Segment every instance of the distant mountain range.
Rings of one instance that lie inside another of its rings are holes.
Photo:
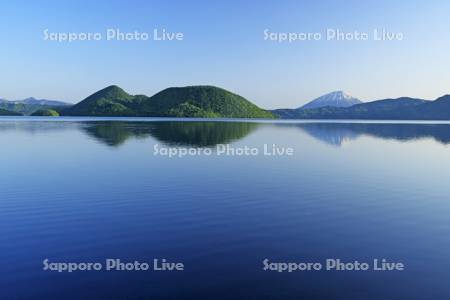
[[[72,105],[58,100],[57,100],[37,99],[33,97],[30,97],[23,100],[13,101],[11,102],[20,103],[21,103],[29,105],[34,105],[53,106],[65,106]]]
[[[168,88],[150,97],[143,95],[138,95],[134,96],[127,93],[118,86],[112,85],[93,94],[74,106],[59,111],[61,115],[68,116],[137,116],[160,117],[188,117],[211,118],[274,118],[272,113],[260,108],[246,99],[238,95],[217,87],[211,86],[199,86],[177,87]]]
[[[385,99],[364,103],[360,103],[345,107],[342,107],[342,103],[337,103],[329,102],[330,105],[324,106],[319,105],[317,108],[308,108],[310,104],[314,103],[317,99],[298,109],[279,109],[271,111],[280,118],[287,119],[352,119],[407,120],[450,120],[450,95],[446,95],[433,101],[421,99],[405,97],[394,99]]]
[[[314,109],[324,107],[349,107],[358,104],[363,103],[360,100],[349,95],[342,91],[335,91],[315,99],[299,108],[302,109]]]
[[[226,118],[271,118],[294,119],[347,119],[412,120],[450,120],[450,95],[443,96],[433,101],[421,99],[405,97],[394,99],[386,99],[363,103],[358,99],[340,91],[333,92],[322,96],[297,109],[278,109],[270,111],[262,109],[243,97],[221,88],[210,86],[193,86],[168,88],[150,97],[143,95],[130,95],[118,86],[113,85],[96,92],[75,105],[71,105],[60,101],[30,98],[18,101],[12,101],[0,100],[0,115],[15,115],[20,114],[41,116],[112,116],[169,117]]]
[[[54,107],[58,108],[67,107],[72,105],[61,101],[54,100],[38,99],[32,97],[21,100],[12,100],[0,99],[0,109],[21,114],[29,115],[41,109],[53,108]]]

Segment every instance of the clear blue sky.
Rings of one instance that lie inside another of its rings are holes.
[[[335,90],[343,90],[366,101],[388,97],[411,96],[433,99],[450,92],[450,1],[319,1],[229,1],[4,1],[0,1],[1,68],[0,77],[0,98],[21,99],[29,96],[77,102],[99,89],[111,84],[117,84],[130,93],[151,95],[166,87],[203,84],[216,85],[241,94],[264,108],[297,107],[317,96]],[[123,31],[151,31],[155,28],[183,32],[185,40],[176,42],[135,41],[129,42],[98,41],[63,43],[44,41],[43,30],[48,29],[52,32],[103,32],[108,28],[118,28]],[[372,33],[373,28],[385,28],[391,31],[403,33],[403,41],[309,41],[286,43],[264,41],[264,29],[274,32],[322,32],[328,28],[338,28],[345,31],[366,31]]]

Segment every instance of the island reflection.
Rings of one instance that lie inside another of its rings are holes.
[[[297,124],[290,124],[286,126],[293,126],[300,129],[304,132],[316,139],[331,145],[341,147],[345,142],[349,142],[363,136],[369,136],[379,138],[386,140],[409,141],[431,138],[440,143],[445,144],[450,143],[450,124],[409,124],[367,123],[299,123]]]
[[[419,124],[357,123],[267,123],[243,122],[185,122],[171,121],[169,122],[91,122],[86,126],[81,127],[88,135],[110,146],[119,146],[130,138],[143,138],[152,137],[165,144],[171,146],[212,147],[216,145],[230,143],[245,138],[248,134],[265,126],[277,126],[300,129],[312,137],[327,144],[339,147],[362,136],[370,136],[387,140],[410,141],[431,138],[440,143],[445,144],[450,143],[450,124]]]
[[[238,121],[143,121],[69,121],[16,121],[0,120],[0,132],[17,131],[26,132],[30,134],[50,133],[55,131],[74,130],[87,134],[91,138],[110,147],[118,147],[130,139],[140,139],[153,138],[160,142],[170,146],[213,147],[219,144],[225,144],[234,142],[244,138],[254,131],[272,127],[300,130],[317,140],[333,146],[340,147],[344,144],[355,140],[363,136],[368,136],[386,140],[409,141],[424,139],[432,139],[445,145],[450,143],[450,124],[415,124],[397,123],[393,124],[385,123],[329,123],[311,122],[293,123],[263,122],[265,123]],[[262,141],[267,144],[271,141]]]
[[[243,138],[256,129],[261,125],[257,123],[241,122],[186,122],[171,121],[167,122],[95,122],[81,128],[90,136],[110,146],[118,146],[124,143],[128,139],[132,137],[137,138],[143,138],[152,137],[161,142],[169,146],[209,147],[212,147],[218,144],[223,144],[230,143]]]

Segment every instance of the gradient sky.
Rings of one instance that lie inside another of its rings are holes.
[[[44,1],[0,1],[0,32],[1,38],[0,57],[0,98],[21,99],[29,96],[77,102],[96,91],[110,84],[117,84],[130,93],[151,95],[167,87],[204,84],[219,86],[240,94],[264,108],[297,107],[314,98],[334,90],[342,90],[365,101],[391,97],[410,96],[433,99],[450,92],[450,1],[322,1],[318,4],[311,1]],[[48,29],[52,32],[103,32],[108,28],[118,28],[123,31],[136,30],[150,32],[155,28],[184,33],[184,40],[176,42],[135,41],[122,42],[100,41],[63,43],[43,41],[43,30]],[[403,41],[310,41],[283,43],[264,41],[264,28],[276,32],[322,32],[328,28],[338,28],[344,31],[371,31],[375,28],[385,28],[394,32],[403,32]]]

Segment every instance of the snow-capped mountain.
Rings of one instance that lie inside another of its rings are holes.
[[[347,94],[342,91],[335,91],[315,99],[299,108],[302,109],[311,109],[329,106],[332,107],[349,107],[358,104],[362,103],[362,101]]]

